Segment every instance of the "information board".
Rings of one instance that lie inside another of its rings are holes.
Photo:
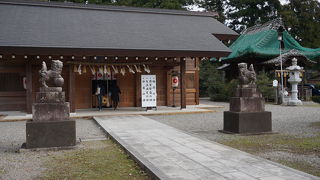
[[[142,107],[156,107],[157,103],[156,83],[156,75],[141,75],[141,93]]]

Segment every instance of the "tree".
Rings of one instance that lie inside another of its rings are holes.
[[[291,0],[288,4],[283,6],[280,14],[283,17],[286,27],[290,33],[295,39],[299,41],[301,45],[311,48],[319,48],[320,46],[320,3],[316,0]]]
[[[257,81],[256,83],[259,90],[262,94],[262,95],[266,100],[270,99],[274,99],[275,97],[274,88],[269,84],[272,84],[273,79],[269,77],[267,73],[263,72],[259,72],[259,74],[257,76]]]
[[[237,80],[233,80],[229,82],[225,82],[224,80],[224,76],[222,71],[216,70],[219,65],[210,61],[202,61],[200,65],[200,73],[199,77],[200,81],[199,82],[200,96],[203,97],[209,96],[211,100],[216,101],[228,101],[231,96],[237,84]]]
[[[111,4],[112,2],[112,0],[49,0],[51,1],[66,2],[82,3],[86,3],[86,2],[90,4]]]
[[[258,23],[264,23],[277,17],[281,5],[279,1],[280,0],[230,0],[226,2],[228,10],[226,11],[227,20],[230,21],[229,27],[238,32],[240,32],[244,29],[255,25]]]
[[[219,18],[218,16],[217,20],[223,23],[225,22],[225,18],[226,18],[224,14],[224,1],[222,0],[199,0],[197,3],[203,8],[207,11],[213,11],[218,13],[219,14]]]
[[[119,5],[131,6],[140,7],[156,8],[175,9],[186,9],[183,7],[189,5],[193,2],[190,0],[115,0],[114,4]]]
[[[53,1],[59,1],[63,2],[68,1],[68,2],[85,3],[86,1],[90,4],[106,4],[115,5],[126,6],[141,7],[156,8],[175,9],[185,9],[185,6],[192,4],[194,2],[191,0],[50,0]]]
[[[218,83],[222,81],[221,79],[222,75],[216,68],[219,66],[209,61],[201,61],[200,67],[199,78],[199,82],[200,96],[204,97],[209,95],[208,90],[209,87],[212,86],[216,87],[219,86]]]

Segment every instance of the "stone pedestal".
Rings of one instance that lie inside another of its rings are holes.
[[[258,133],[271,132],[272,130],[271,112],[265,111],[265,104],[264,99],[259,91],[257,90],[256,85],[239,85],[235,91],[235,96],[230,98],[230,111],[224,111],[224,127],[222,131],[232,133]]]
[[[27,139],[26,146],[28,148],[34,148],[55,147],[59,147],[74,146],[76,143],[76,136],[75,121],[73,120],[50,121],[38,122],[34,122],[36,121],[29,120],[26,124]]]
[[[271,112],[264,111],[260,112],[237,112],[225,111],[224,114],[224,126],[223,128],[225,132],[238,133],[254,133],[271,132],[272,130]]]
[[[62,147],[67,146],[74,146],[76,143],[76,134],[75,121],[70,119],[70,106],[68,102],[65,102],[65,94],[60,87],[54,87],[44,88],[42,87],[36,95],[36,103],[34,103],[32,109],[33,115],[33,119],[27,122],[26,127],[26,148]]]

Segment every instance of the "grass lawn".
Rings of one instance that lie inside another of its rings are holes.
[[[318,157],[320,156],[320,133],[316,136],[303,138],[286,135],[277,134],[267,135],[243,136],[236,136],[230,140],[221,140],[217,142],[253,154],[258,155],[258,156],[264,153],[281,152],[287,153],[292,156],[307,155],[314,155]],[[307,161],[298,161],[293,158],[280,158],[274,159],[269,159],[285,165],[320,177],[320,170],[319,165],[320,164],[316,165]]]
[[[1,176],[1,175],[5,173],[6,172],[2,169],[0,169],[0,178]]]
[[[94,141],[82,142],[82,147],[79,149],[65,151],[64,153],[52,155],[45,164],[47,170],[42,174],[41,179],[86,179],[100,179],[121,180],[132,179],[143,180],[150,179],[144,171],[132,160],[129,157],[119,146],[110,140],[105,140],[103,141]]]

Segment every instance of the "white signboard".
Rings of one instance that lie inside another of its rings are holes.
[[[273,87],[277,87],[278,85],[278,81],[277,80],[273,80]]]
[[[141,93],[142,107],[156,107],[157,103],[156,83],[156,75],[141,75]]]

